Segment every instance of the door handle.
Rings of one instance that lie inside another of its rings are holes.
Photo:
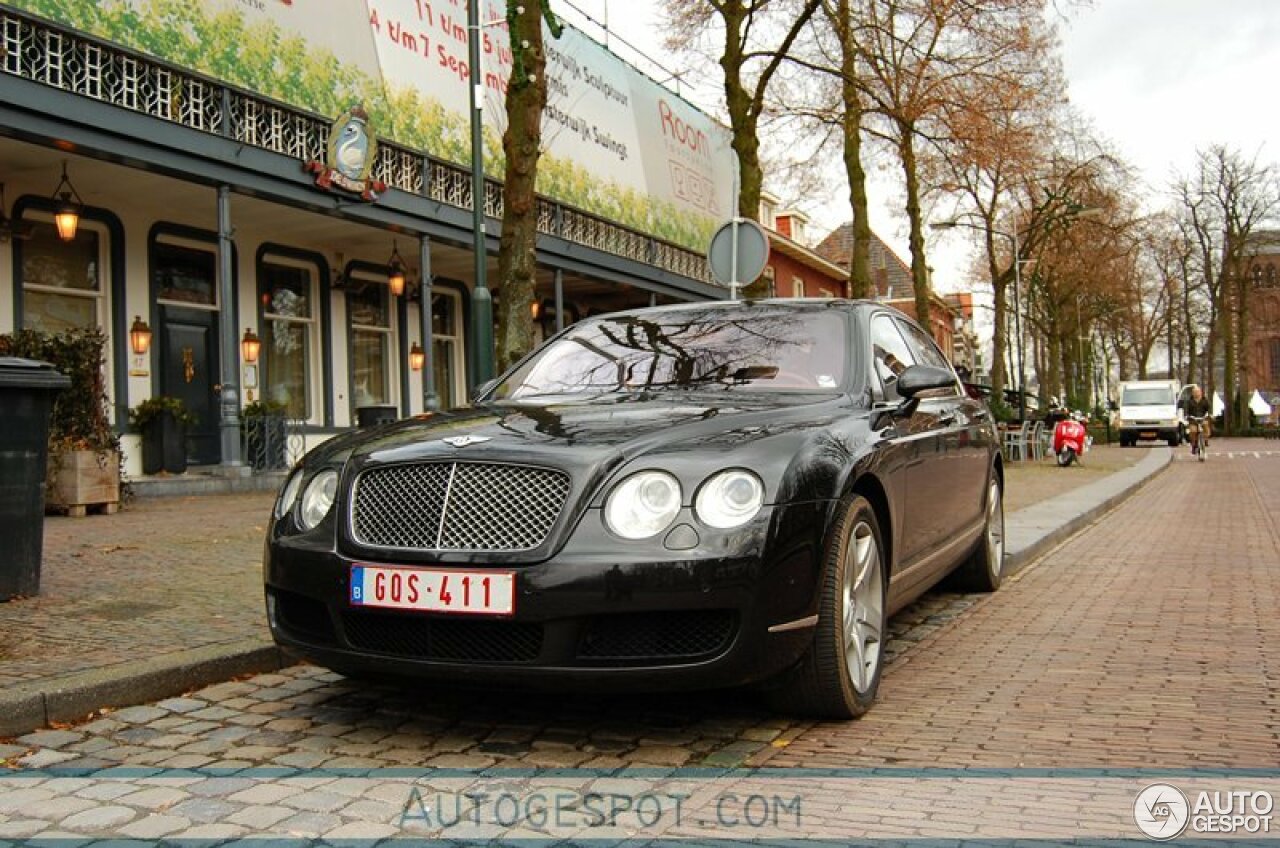
[[[221,395],[222,388],[222,384],[218,383],[213,385],[213,392],[217,395]]]

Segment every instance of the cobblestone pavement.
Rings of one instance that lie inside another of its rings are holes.
[[[118,515],[77,518],[53,516],[46,517],[41,592],[37,597],[0,603],[0,688],[40,678],[103,667],[145,657],[259,636],[269,641],[262,598],[261,568],[265,523],[274,494],[254,494],[135,500]]]
[[[623,817],[619,828],[558,830],[521,815],[445,835],[619,838],[779,836],[955,836],[1064,838],[1085,831],[1100,838],[1135,837],[1133,798],[1158,769],[1255,767],[1250,786],[1280,794],[1279,585],[1280,456],[1235,456],[1221,439],[1222,458],[1201,465],[1183,458],[1111,515],[1053,552],[994,596],[932,595],[894,620],[893,654],[876,707],[859,722],[812,725],[769,713],[747,696],[721,692],[640,697],[537,695],[499,691],[369,686],[308,666],[200,689],[184,697],[107,713],[87,723],[33,733],[0,745],[0,755],[24,776],[0,777],[0,840],[64,835],[223,840],[262,832],[330,841],[440,832],[441,807],[427,798],[433,822],[412,817],[422,771],[398,776],[395,767],[436,769],[435,788],[449,779],[510,781],[513,793],[551,786],[578,793],[609,780],[617,796],[682,786],[685,816]],[[783,818],[801,798],[803,815],[766,831],[716,826],[725,797],[781,799]],[[1242,788],[1182,774],[1183,787]],[[939,767],[972,769],[973,778],[922,771]],[[722,771],[742,764],[784,771]],[[860,768],[891,769],[869,777]]]
[[[175,652],[257,638],[269,643],[261,590],[261,555],[266,517],[275,496],[268,493],[135,500],[117,516],[46,517],[41,595],[0,605],[0,688]],[[1008,512],[1066,488],[1093,482],[1098,473],[1072,470],[1042,482],[1042,469],[1010,468]],[[1108,469],[1124,467],[1125,463],[1096,463]]]

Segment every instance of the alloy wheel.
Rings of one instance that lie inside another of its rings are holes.
[[[851,683],[860,696],[870,692],[876,677],[881,659],[882,631],[884,624],[884,578],[876,539],[871,526],[864,521],[858,523],[854,529],[846,555],[843,592],[843,625],[845,657]]]
[[[1003,564],[1005,536],[1004,527],[1004,516],[1001,500],[1002,494],[998,482],[993,479],[990,484],[988,499],[988,513],[986,525],[986,541],[989,561],[994,574],[998,576],[1001,572]]]

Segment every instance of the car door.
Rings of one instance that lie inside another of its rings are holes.
[[[921,404],[909,416],[892,419],[893,433],[890,438],[904,464],[902,496],[898,511],[900,529],[894,592],[908,592],[921,575],[911,573],[911,568],[937,544],[930,527],[936,522],[931,517],[930,490],[937,485],[923,471],[931,466],[938,450],[936,413]],[[895,388],[898,374],[917,361],[894,319],[886,311],[871,317],[873,391],[883,403],[896,404],[902,401]]]
[[[920,402],[936,416],[939,427],[939,450],[930,478],[945,482],[937,491],[936,527],[931,528],[940,542],[951,541],[970,528],[983,516],[988,450],[988,445],[984,430],[986,412],[982,405],[965,395],[957,378],[953,391],[934,394]],[[955,371],[932,339],[916,324],[899,319],[908,343],[920,363]]]

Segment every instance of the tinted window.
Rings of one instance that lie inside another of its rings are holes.
[[[880,315],[873,318],[871,325],[873,365],[886,398],[893,399],[899,397],[894,387],[898,375],[907,367],[916,363],[914,356],[898,328],[896,322],[887,315]]]
[[[753,391],[804,390],[835,390],[845,381],[846,333],[844,314],[831,312],[752,309],[739,311],[713,308],[603,317],[576,325],[567,334],[540,349],[492,393],[495,398],[517,398],[556,394],[596,394],[616,391],[667,390],[708,387],[748,388]]]
[[[918,363],[942,368],[948,371],[952,370],[949,362],[941,352],[934,341],[922,330],[916,325],[906,322],[898,322],[906,337]]]
[[[1172,388],[1167,386],[1159,386],[1157,387],[1128,387],[1124,389],[1121,404],[1127,406],[1172,405],[1174,401]]]

